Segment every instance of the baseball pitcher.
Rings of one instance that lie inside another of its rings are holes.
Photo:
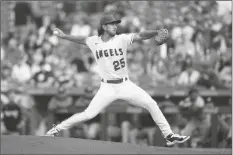
[[[152,116],[152,117],[155,122],[159,127],[163,134],[165,139],[168,146],[174,145],[176,143],[182,143],[188,140],[191,136],[183,136],[173,133],[166,119],[159,108],[156,102],[151,98],[149,94],[129,80],[127,65],[127,49],[132,43],[152,38],[155,38],[155,42],[157,46],[165,43],[168,37],[168,31],[165,29],[157,30],[145,31],[138,33],[132,33],[117,35],[117,26],[122,20],[116,20],[113,15],[105,15],[101,18],[98,32],[98,36],[84,37],[77,36],[73,36],[65,34],[58,28],[54,29],[54,34],[59,37],[63,39],[69,40],[80,44],[87,45],[91,50],[94,56],[99,68],[99,73],[101,78],[102,78],[100,87],[98,91],[87,108],[83,112],[77,113],[70,117],[51,129],[46,133],[46,136],[54,136],[58,135],[59,131],[68,129],[78,123],[89,120],[96,116],[98,114],[106,107],[115,100],[120,99],[128,101],[131,105],[143,107],[148,110]]]

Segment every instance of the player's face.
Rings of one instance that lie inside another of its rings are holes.
[[[105,29],[106,32],[111,36],[115,36],[115,35],[117,31],[117,24],[115,23],[109,23],[111,24],[106,24],[104,29]]]

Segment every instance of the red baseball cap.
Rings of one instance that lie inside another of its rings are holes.
[[[103,25],[113,23],[119,24],[121,21],[121,20],[114,19],[116,18],[112,15],[110,14],[106,15],[104,15],[100,20],[100,25]]]

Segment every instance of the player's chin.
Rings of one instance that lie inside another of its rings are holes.
[[[116,35],[116,31],[112,31],[110,34],[111,36],[115,36]]]

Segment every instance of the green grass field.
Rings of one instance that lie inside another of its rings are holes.
[[[224,155],[222,154],[231,155],[231,149],[200,149],[180,148],[176,148],[154,147],[149,147],[137,145],[120,143],[116,143],[104,141],[86,140],[82,139],[68,138],[55,137],[57,138],[48,137],[24,136],[1,136],[1,154],[199,154],[206,155],[204,154],[213,155]]]

